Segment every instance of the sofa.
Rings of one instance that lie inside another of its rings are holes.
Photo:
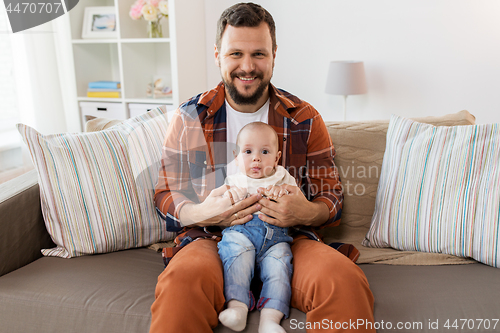
[[[0,332],[93,332],[148,332],[151,318],[150,307],[153,302],[157,277],[165,269],[158,246],[145,246],[106,253],[79,256],[69,259],[41,255],[41,249],[53,248],[55,244],[46,227],[40,197],[39,177],[36,170],[0,185]],[[447,254],[397,250],[389,248],[367,248],[361,244],[369,228],[374,209],[378,183],[383,160],[389,120],[380,121],[334,122],[327,123],[337,154],[335,158],[344,187],[345,198],[341,226],[322,230],[326,243],[336,242],[351,243],[361,252],[357,263],[366,275],[375,299],[374,313],[377,332],[491,332],[500,331],[499,315],[500,311],[500,269],[466,258],[461,258]],[[282,323],[287,332],[306,332],[307,328],[314,327],[330,331],[336,326],[364,331],[366,324],[361,317],[358,322],[342,323],[307,323],[305,314],[292,308],[290,317]],[[416,120],[438,126],[467,125],[474,124],[474,117],[466,111],[444,116],[421,118]],[[258,332],[258,312],[250,312],[247,328],[243,332]],[[214,332],[232,332],[220,324]],[[369,174],[358,172],[363,169],[373,171]]]

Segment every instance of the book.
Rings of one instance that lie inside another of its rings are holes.
[[[121,86],[120,82],[114,81],[94,81],[88,83],[88,88],[95,89],[119,89]]]
[[[121,92],[121,89],[119,88],[115,89],[103,88],[104,89],[96,88],[88,88],[87,91],[90,92],[104,92],[102,91],[109,92]]]
[[[100,98],[120,98],[120,92],[118,91],[88,91],[87,93],[87,97]]]

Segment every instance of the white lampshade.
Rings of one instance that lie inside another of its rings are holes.
[[[367,92],[364,65],[362,61],[332,61],[330,63],[325,91],[326,93],[336,95],[345,95],[363,94]]]

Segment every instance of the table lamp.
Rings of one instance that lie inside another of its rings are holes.
[[[363,94],[367,92],[364,65],[362,61],[333,61],[330,62],[325,91],[326,93],[336,95],[343,95],[344,99],[343,109],[344,121],[346,120],[346,101],[348,95]]]

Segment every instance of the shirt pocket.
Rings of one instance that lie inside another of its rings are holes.
[[[188,151],[188,163],[190,176],[190,180],[192,183],[193,187],[197,193],[201,193],[202,190],[205,184],[205,180],[207,171],[207,153],[203,151]]]

